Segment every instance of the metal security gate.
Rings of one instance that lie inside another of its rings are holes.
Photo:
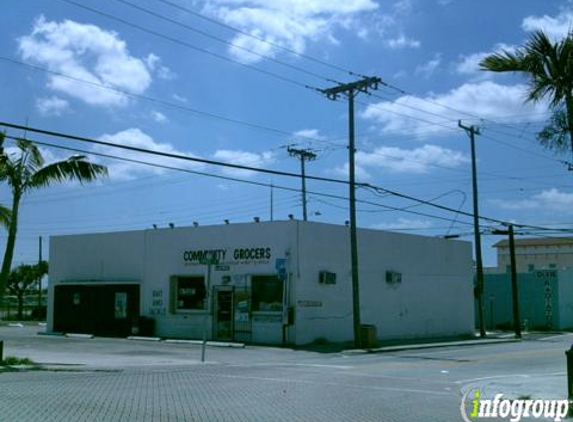
[[[250,287],[245,286],[243,287],[235,287],[234,294],[234,341],[246,343],[252,343],[252,326],[251,303],[251,291]]]

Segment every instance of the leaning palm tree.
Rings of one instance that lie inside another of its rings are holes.
[[[31,142],[20,138],[15,142],[19,152],[12,154],[3,153],[0,165],[0,180],[6,180],[12,192],[12,209],[8,219],[8,235],[4,257],[0,273],[0,297],[4,291],[10,272],[17,235],[18,221],[18,214],[21,198],[30,191],[48,186],[55,182],[62,182],[66,180],[75,180],[81,183],[94,180],[100,176],[107,176],[107,167],[91,163],[83,156],[76,155],[64,160],[46,165],[41,153],[37,147]]]
[[[532,101],[549,100],[550,107],[553,111],[553,115],[550,121],[543,131],[538,134],[538,138],[546,147],[559,150],[566,150],[569,146],[573,154],[573,34],[569,33],[563,40],[553,42],[543,31],[535,31],[525,45],[513,51],[506,50],[486,57],[480,64],[481,69],[497,72],[516,72],[524,74],[528,78],[529,89],[526,101]]]

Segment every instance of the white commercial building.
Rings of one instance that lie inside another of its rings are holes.
[[[113,233],[55,236],[50,239],[48,332],[81,332],[99,335],[128,335],[134,332],[162,337],[200,339],[206,326],[207,338],[267,344],[305,344],[317,341],[341,342],[353,340],[352,291],[348,227],[292,220],[286,221],[159,229]],[[376,326],[378,339],[421,338],[464,335],[474,333],[474,306],[471,244],[467,242],[365,229],[358,229],[361,323]]]

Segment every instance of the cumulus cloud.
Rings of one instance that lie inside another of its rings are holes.
[[[440,67],[441,61],[441,54],[436,54],[433,59],[422,65],[417,67],[414,74],[423,76],[427,79],[431,77],[436,71]]]
[[[433,227],[433,223],[427,220],[415,219],[399,218],[397,221],[391,222],[378,223],[372,226],[373,228],[383,230],[396,230],[419,229],[425,229]]]
[[[319,131],[318,129],[303,129],[293,133],[294,137],[305,138],[310,138],[316,140],[322,140],[326,139]]]
[[[549,36],[554,39],[561,39],[567,36],[568,33],[573,30],[573,10],[564,7],[559,14],[554,17],[546,15],[540,16],[529,16],[523,19],[522,24],[522,29],[527,32],[532,32],[538,30],[542,30]]]
[[[397,50],[407,48],[419,48],[421,45],[420,41],[412,38],[407,37],[403,34],[395,38],[390,39],[386,41],[386,45],[391,49]]]
[[[489,201],[492,204],[506,210],[532,210],[547,211],[556,213],[569,214],[573,213],[573,193],[563,192],[556,188],[551,188],[533,196],[529,198],[520,200],[505,200],[493,199]]]
[[[382,131],[395,131],[418,135],[423,137],[447,132],[457,128],[457,120],[467,118],[468,114],[479,116],[486,119],[495,119],[501,116],[523,115],[529,115],[531,120],[543,120],[541,113],[547,112],[547,105],[542,103],[525,103],[527,85],[503,85],[488,81],[478,83],[467,83],[444,94],[431,94],[423,98],[406,95],[400,97],[394,101],[383,101],[369,105],[362,114],[363,118],[375,121],[381,126]],[[438,104],[446,105],[451,108],[446,110]],[[451,109],[460,110],[456,112]]]
[[[65,20],[61,22],[49,21],[41,16],[35,21],[31,34],[18,38],[18,51],[24,61],[38,64],[52,71],[91,83],[92,85],[80,82],[58,75],[50,75],[48,81],[48,88],[78,99],[88,104],[98,106],[125,106],[129,99],[122,93],[96,86],[99,85],[136,94],[142,94],[147,90],[152,82],[153,73],[164,74],[168,69],[161,65],[158,56],[150,55],[144,60],[131,55],[126,44],[116,32],[104,30],[95,25],[79,23],[71,20]]]
[[[164,123],[168,122],[168,118],[162,113],[158,111],[154,110],[151,112],[151,116],[154,121],[158,123]]]
[[[396,147],[380,147],[376,148],[371,152],[366,152],[360,151],[356,153],[356,172],[357,178],[365,180],[372,178],[372,173],[376,171],[384,171],[398,173],[422,174],[427,173],[435,166],[454,168],[469,162],[469,157],[461,152],[438,146],[428,144],[421,147],[413,149],[404,149]],[[348,162],[337,168],[333,172],[344,177],[348,175]]]
[[[501,43],[495,45],[491,51],[487,52],[480,52],[461,56],[459,61],[455,66],[455,71],[459,74],[471,76],[479,76],[485,79],[493,77],[496,73],[482,71],[480,70],[479,63],[488,56],[495,53],[501,53],[505,51],[514,51],[516,47],[515,46]]]
[[[271,1],[265,0],[211,0],[205,7],[204,12],[216,17],[231,25],[239,27],[249,34],[271,43],[280,44],[301,54],[306,50],[308,42],[320,40],[335,43],[334,30],[341,27],[348,28],[359,15],[365,12],[373,12],[378,8],[378,4],[372,0],[275,0]],[[229,53],[237,59],[247,63],[254,63],[262,58],[243,49],[269,56],[275,56],[277,52],[273,46],[244,34],[239,34],[231,41],[242,49],[230,47]]]
[[[213,159],[229,163],[247,166],[258,167],[264,168],[275,162],[276,158],[274,153],[269,151],[260,153],[251,152],[240,150],[227,150],[224,149],[218,150],[213,154]],[[256,172],[240,169],[221,167],[221,172],[228,175],[236,177],[251,177],[257,174]]]
[[[142,131],[138,128],[131,128],[112,134],[104,134],[99,139],[106,142],[156,151],[193,157],[198,157],[189,152],[176,149],[172,144],[155,141],[152,137]],[[199,169],[205,167],[200,163],[185,161],[126,150],[120,150],[114,147],[99,145],[94,145],[93,152],[120,156],[124,158],[149,162],[160,165],[179,167],[191,169]],[[167,170],[159,168],[127,162],[117,161],[105,162],[109,169],[109,174],[111,178],[120,179],[132,179],[144,174],[154,173],[155,174],[162,174]]]
[[[60,116],[70,110],[70,106],[67,100],[60,98],[56,96],[46,98],[38,98],[36,101],[36,107],[41,115],[46,116]]]

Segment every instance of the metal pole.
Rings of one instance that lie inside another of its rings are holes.
[[[350,214],[350,236],[351,258],[352,289],[353,311],[353,323],[355,347],[360,347],[362,343],[361,340],[361,324],[359,286],[358,255],[357,240],[355,182],[355,140],[354,117],[354,99],[355,93],[353,89],[348,90],[349,108],[349,182]]]
[[[38,284],[38,313],[42,303],[42,277],[43,276],[39,275]],[[41,264],[42,260],[42,236],[39,236],[39,259],[38,264],[40,269]]]
[[[201,362],[205,361],[206,346],[207,338],[207,327],[208,319],[210,312],[210,296],[209,292],[210,288],[211,264],[212,263],[208,263],[207,279],[206,283],[205,304],[205,311],[203,325],[202,353],[201,354]]]
[[[307,221],[307,207],[306,188],[306,184],[305,165],[305,161],[304,156],[301,160],[301,168],[302,180],[303,212],[303,221]]]
[[[270,221],[273,221],[274,219],[274,186],[271,180],[270,191]]]
[[[521,326],[520,321],[519,310],[518,293],[517,276],[516,259],[515,252],[514,231],[513,226],[511,223],[508,227],[511,268],[512,299],[513,301],[513,314],[515,334],[516,338],[522,338]]]
[[[481,248],[481,236],[479,226],[478,188],[477,181],[477,171],[475,145],[475,133],[479,134],[479,130],[475,126],[467,127],[463,126],[460,120],[459,127],[465,130],[469,134],[471,143],[472,173],[473,201],[474,236],[475,244],[476,266],[477,266],[476,275],[477,280],[475,294],[478,305],[478,318],[480,334],[481,337],[485,337],[486,333],[485,332],[483,312],[483,266]]]

